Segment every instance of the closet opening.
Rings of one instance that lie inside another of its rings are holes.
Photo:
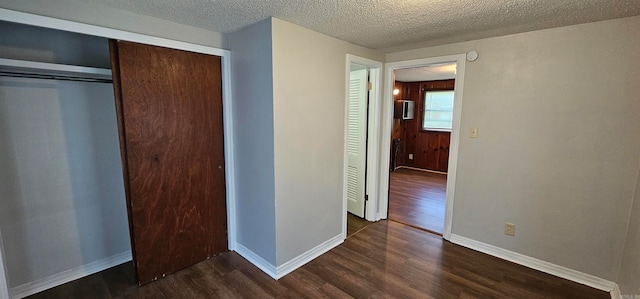
[[[130,242],[119,146],[110,63],[108,40],[104,38],[2,21],[0,25],[0,191],[0,230],[7,283],[12,297],[18,298],[30,295],[96,270],[118,265],[131,260]]]
[[[109,268],[116,269],[118,278],[134,285],[155,280],[226,250],[235,238],[235,228],[227,226],[227,205],[225,154],[226,148],[222,101],[222,51],[193,46],[206,54],[113,40],[106,38],[9,22],[0,21],[0,191],[0,285],[0,293],[9,293],[11,298],[21,298]],[[155,64],[144,59],[168,61],[170,67],[148,72],[144,80],[142,74]],[[143,235],[152,234],[166,238],[141,247]],[[145,88],[154,84],[157,95],[144,95]],[[154,143],[147,151],[140,151],[141,144]],[[158,199],[150,202],[133,201],[134,198]],[[129,36],[129,33],[112,31],[108,34]],[[176,47],[188,48],[187,44],[175,43]],[[189,232],[189,242],[184,241],[185,232]],[[146,39],[133,33],[133,39]],[[141,272],[142,268],[154,270]]]

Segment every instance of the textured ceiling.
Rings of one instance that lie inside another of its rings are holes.
[[[640,0],[490,0],[486,1],[468,0],[262,0],[84,0],[171,21],[224,33],[229,33],[272,16],[356,44],[389,52],[393,51],[489,37],[629,16],[640,15]]]

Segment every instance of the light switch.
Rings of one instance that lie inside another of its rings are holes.
[[[413,160],[413,154],[409,154],[409,159],[412,160]]]
[[[470,133],[470,138],[477,138],[478,136],[478,128],[471,128]]]

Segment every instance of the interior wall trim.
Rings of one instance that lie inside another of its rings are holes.
[[[276,267],[254,252],[240,243],[237,244],[236,252],[265,273],[274,279],[277,280],[283,277],[330,250],[343,243],[344,241],[341,233],[296,257],[281,265]]]
[[[367,159],[366,163],[367,173],[365,194],[368,195],[368,201],[365,208],[365,219],[369,221],[377,221],[381,219],[379,211],[380,197],[378,188],[376,188],[380,173],[380,164],[379,164],[381,152],[378,147],[381,130],[381,114],[383,103],[383,64],[382,62],[369,59],[352,54],[346,54],[345,59],[345,113],[344,120],[347,125],[349,108],[348,106],[350,70],[351,64],[355,64],[369,68],[370,77],[369,81],[373,84],[372,88],[369,92],[369,107],[367,124],[368,128],[367,139]],[[347,201],[347,185],[348,153],[347,148],[348,126],[344,126],[343,173],[343,200],[342,229],[343,239],[347,238],[347,212],[348,208]]]
[[[442,174],[446,175],[448,173],[444,172],[438,171],[426,169],[414,167],[406,166],[399,166],[395,168],[398,169],[407,169],[419,171],[431,173]]]
[[[0,8],[0,20],[55,29],[108,38],[122,40],[183,50],[213,55],[222,56],[230,51],[222,49],[173,40],[131,32],[71,21],[16,11]]]
[[[385,90],[382,108],[381,123],[381,138],[378,145],[381,153],[379,162],[380,170],[377,184],[379,188],[379,216],[385,220],[388,215],[389,191],[391,133],[393,122],[393,101],[394,97],[392,93],[394,85],[394,71],[398,69],[425,66],[436,63],[455,62],[457,66],[454,87],[454,107],[452,128],[450,138],[449,160],[447,173],[448,177],[446,187],[446,200],[443,239],[450,240],[452,233],[452,227],[454,208],[457,164],[458,160],[459,145],[462,137],[461,130],[461,124],[463,100],[464,78],[466,58],[466,54],[456,54],[454,55],[424,58],[385,63]]]
[[[343,243],[344,241],[342,234],[340,234],[324,242],[302,254],[281,265],[276,268],[276,279],[279,279],[299,268],[316,258]]]
[[[7,271],[4,260],[4,252],[3,250],[2,235],[0,231],[0,299],[8,299],[10,298],[9,291],[9,285],[8,280],[6,276]]]
[[[588,274],[531,257],[488,244],[454,234],[452,234],[450,241],[455,244],[475,250],[484,253],[533,269],[549,274],[611,293],[617,287],[616,283]]]
[[[612,299],[624,299],[622,295],[621,290],[619,288],[618,284],[615,284],[614,289],[610,292],[611,296]]]
[[[262,271],[271,277],[277,280],[277,271],[276,266],[267,261],[259,255],[254,252],[239,242],[236,245],[235,252],[244,258],[257,267]]]
[[[62,272],[28,283],[10,289],[11,298],[17,299],[26,297],[37,293],[66,283],[107,269],[132,260],[132,255],[130,250],[122,253],[109,257],[88,263],[78,267]]]

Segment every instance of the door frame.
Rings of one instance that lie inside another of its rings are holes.
[[[454,88],[454,107],[450,146],[448,170],[446,190],[446,201],[445,218],[443,238],[450,241],[452,230],[452,224],[454,201],[454,196],[459,147],[461,136],[461,121],[466,54],[453,55],[409,60],[386,63],[385,68],[385,91],[382,120],[382,133],[380,141],[380,160],[379,191],[380,197],[378,218],[375,220],[386,219],[388,215],[389,193],[389,176],[391,137],[391,132],[393,124],[393,96],[392,92],[395,80],[394,71],[400,69],[425,66],[434,64],[455,62],[457,64]]]
[[[231,80],[230,51],[223,49],[167,39],[115,29],[54,18],[0,8],[0,20],[5,21],[83,34],[112,39],[121,40],[199,53],[213,55],[221,57],[222,91],[224,135],[225,173],[226,187],[227,223],[228,250],[235,251],[237,247],[236,206],[235,173],[235,158],[233,150],[234,144]],[[3,265],[4,256],[2,248],[0,250],[0,270],[0,299],[10,299],[10,290],[7,275]]]
[[[353,190],[347,193],[347,211],[359,217],[365,218],[366,198],[366,192],[365,188],[368,184],[366,182],[367,174],[367,156],[368,108],[370,92],[369,88],[370,72],[368,67],[355,64],[351,64],[351,70],[349,76],[349,90],[347,111],[348,117],[346,125],[348,133],[347,143],[346,147],[351,149],[348,154],[347,168],[352,171],[354,166],[357,168],[355,178],[349,177],[349,170],[346,177],[348,190],[353,182],[356,186],[356,193],[354,198]],[[358,117],[357,124],[352,124],[353,118],[354,101],[357,107]],[[358,88],[358,95],[353,99],[354,75],[356,80]],[[353,125],[357,126],[357,136],[355,141],[351,140],[353,131]],[[357,155],[354,158],[353,147],[355,142]]]
[[[376,221],[378,189],[375,187],[378,180],[378,163],[376,157],[378,157],[378,138],[380,135],[380,108],[382,89],[382,72],[383,64],[384,63],[350,54],[347,54],[345,68],[345,108],[344,125],[343,178],[343,202],[342,225],[342,234],[344,239],[346,239],[347,233],[347,182],[348,158],[347,146],[348,128],[348,110],[350,67],[352,63],[370,68],[369,69],[370,82],[372,82],[372,88],[369,92],[369,98],[367,122],[368,131],[367,142],[367,154],[366,169],[367,169],[365,194],[368,195],[369,200],[366,204],[365,211],[365,219],[369,221]]]

